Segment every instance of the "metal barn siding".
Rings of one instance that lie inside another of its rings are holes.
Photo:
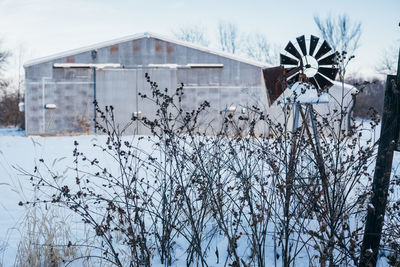
[[[77,125],[79,118],[88,118],[92,117],[91,111],[93,110],[93,89],[92,74],[90,69],[54,69],[53,75],[41,77],[40,79],[26,81],[26,112],[27,134],[52,134],[73,132],[77,130]],[[57,109],[45,109],[45,104],[55,104]]]
[[[157,108],[151,101],[140,98],[139,93],[148,95],[152,94],[150,87],[145,78],[146,71],[158,84],[160,89],[166,88],[175,90],[177,85],[176,76],[176,70],[172,69],[104,69],[96,72],[96,96],[100,107],[113,105],[114,109],[115,119],[120,126],[120,130],[131,122],[131,118],[136,114],[140,114],[150,119],[155,119],[155,112]],[[150,134],[149,130],[140,125],[140,123],[135,122],[124,132],[127,134]]]
[[[115,107],[117,122],[122,125],[129,122],[134,112],[141,112],[145,117],[154,118],[156,107],[138,97],[138,92],[150,93],[150,87],[143,76],[148,72],[152,80],[159,84],[160,88],[166,87],[174,91],[180,82],[185,84],[182,105],[183,110],[191,110],[207,99],[211,104],[211,110],[204,120],[214,120],[214,128],[219,124],[217,118],[220,111],[232,106],[239,107],[251,104],[265,105],[267,100],[266,92],[261,73],[262,65],[243,59],[152,34],[142,34],[135,36],[87,47],[32,61],[25,64],[26,76],[26,134],[61,134],[80,130],[77,124],[79,119],[86,118],[91,126],[90,132],[93,132],[93,108],[94,90],[100,106],[111,105]],[[147,134],[146,130],[135,125],[127,133]],[[44,109],[45,104],[55,104],[57,109]],[[93,68],[97,68],[95,78]]]

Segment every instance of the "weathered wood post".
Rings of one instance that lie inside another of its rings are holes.
[[[375,267],[377,263],[379,248],[388,196],[388,192],[392,167],[393,154],[399,139],[400,113],[400,104],[399,102],[400,96],[399,92],[400,88],[400,50],[398,63],[397,76],[393,75],[387,75],[385,91],[384,106],[379,144],[375,170],[372,186],[372,196],[368,206],[368,210],[363,240],[360,257],[359,266],[371,266]]]

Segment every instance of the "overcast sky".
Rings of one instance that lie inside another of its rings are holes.
[[[199,1],[167,0],[63,0],[0,0],[0,36],[3,48],[11,50],[14,54],[9,66],[16,73],[17,59],[21,46],[23,52],[22,61],[44,56],[92,44],[141,32],[149,31],[171,36],[171,32],[183,25],[197,24],[207,28],[211,41],[215,44],[217,21],[224,20],[236,23],[240,31],[245,33],[256,32],[263,33],[271,43],[281,46],[301,35],[319,35],[313,19],[314,15],[326,16],[347,13],[352,21],[360,21],[362,25],[362,33],[359,49],[356,53],[356,60],[352,63],[351,71],[366,74],[373,74],[375,67],[385,50],[390,47],[399,47],[400,33],[400,0],[374,1],[370,0],[356,1],[335,0],[295,1],[290,0],[276,1],[203,0]]]

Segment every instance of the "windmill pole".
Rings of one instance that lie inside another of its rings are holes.
[[[387,75],[385,91],[384,106],[377,158],[372,187],[372,196],[368,208],[364,234],[359,263],[359,267],[370,266],[375,267],[378,259],[379,246],[381,237],[387,203],[389,186],[391,174],[393,157],[394,152],[399,135],[400,96],[399,92],[400,88],[400,50],[399,53],[397,75]]]

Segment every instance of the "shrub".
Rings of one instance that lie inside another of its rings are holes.
[[[309,265],[340,265],[357,264],[363,220],[365,214],[368,182],[371,177],[370,166],[374,159],[375,144],[371,134],[366,136],[361,124],[353,123],[351,129],[344,129],[344,122],[347,118],[347,107],[342,106],[328,114],[308,113],[313,110],[311,105],[302,106],[295,102],[282,107],[283,121],[274,121],[258,106],[247,106],[247,114],[221,113],[221,127],[206,135],[199,125],[199,118],[210,106],[207,101],[194,110],[181,110],[180,103],[183,93],[183,85],[174,91],[162,90],[146,76],[151,86],[151,95],[142,95],[143,101],[149,101],[158,105],[155,118],[140,117],[140,123],[151,130],[152,136],[124,137],[123,133],[131,125],[121,128],[114,122],[113,107],[96,108],[100,118],[96,126],[99,133],[106,134],[106,142],[93,144],[99,155],[92,158],[79,150],[79,144],[75,140],[73,176],[62,180],[43,159],[33,172],[24,172],[31,177],[32,185],[44,194],[33,202],[63,207],[80,217],[91,230],[94,242],[93,251],[88,257],[100,258],[115,266],[148,266],[156,259],[168,267],[176,262],[206,266],[214,261],[235,266],[266,266],[268,258],[282,261],[283,266],[301,264],[300,255],[307,258]],[[293,111],[297,107],[303,122],[308,122],[311,115],[315,115],[314,125],[306,123],[294,129],[290,127]],[[184,259],[176,257],[179,250],[184,251]],[[372,132],[378,122],[371,121]],[[266,134],[257,130],[268,129]]]

